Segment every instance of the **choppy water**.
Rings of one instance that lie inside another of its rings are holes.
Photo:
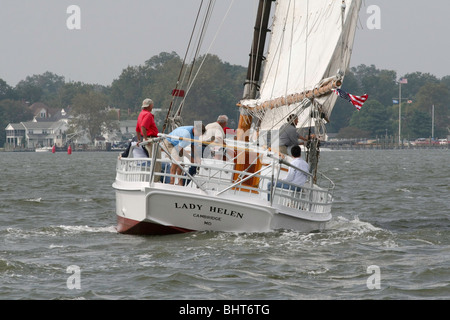
[[[112,187],[117,153],[15,153],[0,153],[0,299],[189,299],[198,300],[235,299],[239,300],[356,299],[450,299],[450,152],[446,150],[391,150],[387,151],[331,151],[322,153],[321,169],[336,183],[334,218],[325,232],[306,234],[290,231],[261,234],[195,233],[157,237],[128,236],[115,233],[115,199]]]

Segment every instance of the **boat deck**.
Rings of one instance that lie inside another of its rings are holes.
[[[302,187],[282,182],[289,187],[282,188],[276,187],[269,191],[269,185],[275,185],[288,170],[278,165],[265,165],[259,172],[251,174],[235,170],[235,163],[213,159],[202,159],[201,164],[195,164],[197,171],[193,176],[188,175],[188,170],[193,164],[188,161],[179,163],[183,168],[182,175],[171,175],[169,166],[173,165],[169,159],[158,159],[162,166],[161,172],[153,172],[151,159],[119,158],[117,162],[116,175],[116,186],[126,190],[135,190],[147,187],[157,187],[163,183],[165,189],[170,186],[170,178],[175,177],[174,191],[182,189],[183,190],[194,189],[209,195],[220,196],[238,201],[264,203],[262,204],[286,211],[299,210],[315,213],[330,213],[333,197],[334,183],[320,172],[317,176],[317,180],[314,184],[311,177]],[[251,178],[258,180],[256,187],[245,185],[245,181]],[[184,183],[181,187],[177,184],[180,180]]]

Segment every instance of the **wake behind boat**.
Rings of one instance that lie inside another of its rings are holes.
[[[219,157],[202,154],[200,162],[192,163],[186,157],[180,161],[171,156],[163,142],[170,138],[177,139],[163,133],[147,142],[152,148],[152,158],[144,158],[122,157],[118,159],[114,187],[116,194],[116,213],[118,220],[117,230],[121,233],[136,234],[166,234],[195,231],[264,232],[280,229],[290,229],[306,232],[324,229],[332,217],[331,210],[335,185],[317,169],[320,156],[320,141],[326,135],[325,126],[329,119],[337,97],[333,90],[340,87],[349,63],[361,0],[338,1],[334,0],[297,1],[279,0],[273,5],[271,0],[260,0],[243,99],[238,104],[241,114],[236,137],[228,137],[223,145],[211,145],[223,149],[226,156]],[[301,171],[297,166],[293,168],[291,156],[279,152],[278,137],[290,115],[295,115],[299,120],[296,128],[308,130],[310,139],[306,144],[305,158],[311,170],[304,172],[308,178],[304,185],[283,182],[283,187],[270,187],[285,179],[289,168]],[[185,97],[184,95],[179,109],[173,112],[171,104],[167,118],[172,128],[176,129]],[[265,43],[272,6],[275,10],[267,57],[264,59]],[[175,174],[166,169],[172,166],[181,166],[182,172]],[[200,145],[207,142],[188,139],[190,143]],[[183,185],[168,183],[172,177]],[[188,170],[192,165],[196,167],[195,174]],[[177,85],[175,93],[181,91]],[[154,170],[160,167],[164,170]]]

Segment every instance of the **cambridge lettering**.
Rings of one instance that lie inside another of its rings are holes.
[[[209,208],[204,208],[209,212],[216,213],[229,216],[238,218],[243,219],[243,213],[237,211],[219,207],[213,206],[209,206]],[[192,203],[179,203],[177,202],[174,204],[176,209],[182,209],[193,210],[202,211],[203,207],[203,205]]]

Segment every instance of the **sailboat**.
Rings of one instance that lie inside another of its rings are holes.
[[[236,103],[241,113],[236,136],[225,139],[226,149],[231,152],[232,157],[220,158],[202,157],[195,175],[189,173],[188,168],[193,165],[187,157],[177,162],[164,147],[164,139],[173,138],[164,132],[148,141],[153,151],[151,158],[119,158],[116,167],[116,178],[113,184],[116,196],[117,229],[120,234],[159,235],[199,231],[236,232],[270,232],[281,229],[286,229],[307,232],[324,230],[332,217],[332,207],[335,185],[332,180],[319,171],[320,143],[326,134],[326,125],[329,121],[337,96],[333,91],[342,85],[351,57],[361,0],[259,0],[247,76],[241,100]],[[293,114],[298,117],[297,130],[307,130],[312,138],[307,142],[303,155],[310,166],[307,182],[300,187],[293,184],[286,188],[267,188],[283,180],[292,164],[292,157],[281,153],[277,149],[278,137],[288,117]],[[163,169],[173,164],[181,166],[183,172],[175,177],[167,170],[155,171],[157,161]],[[167,183],[170,177],[187,182],[182,185]],[[173,120],[171,125],[175,127],[178,113],[168,118]],[[190,143],[206,143],[195,138]],[[181,91],[178,87],[173,94],[178,96]]]

